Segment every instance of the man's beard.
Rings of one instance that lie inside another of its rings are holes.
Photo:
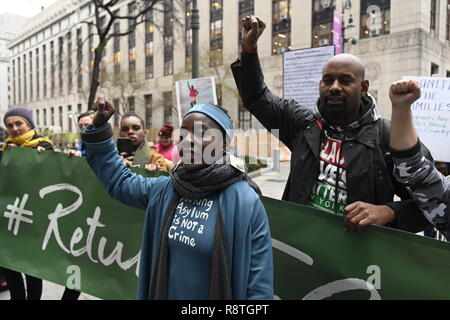
[[[341,119],[345,117],[346,107],[347,102],[345,98],[341,97],[342,98],[342,102],[338,104],[332,104],[328,103],[328,98],[321,100],[321,102],[319,110],[321,114],[327,122],[332,123],[336,120]]]

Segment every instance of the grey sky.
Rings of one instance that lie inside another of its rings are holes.
[[[6,1],[2,1],[2,5],[0,8],[0,14],[4,13],[8,13],[25,16],[27,17],[31,17],[37,14],[41,11],[41,7],[47,8],[52,4],[58,0],[8,0]]]

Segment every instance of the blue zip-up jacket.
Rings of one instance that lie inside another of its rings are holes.
[[[98,128],[89,127],[85,130],[89,136],[82,134],[83,143],[86,147],[87,161],[109,194],[114,198],[126,204],[137,208],[146,210],[143,232],[139,271],[137,298],[141,300],[148,299],[151,280],[157,256],[160,234],[163,227],[164,218],[176,196],[171,177],[148,178],[132,173],[118,156],[115,142],[111,139],[112,131],[109,124]],[[229,263],[231,267],[231,279],[233,299],[239,300],[250,299],[273,299],[273,266],[271,236],[266,211],[259,197],[246,181],[239,181],[222,190],[219,195],[219,205],[222,213],[224,224]]]

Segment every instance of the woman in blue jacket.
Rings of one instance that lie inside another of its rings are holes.
[[[87,160],[101,182],[112,197],[134,207],[146,210],[139,270],[137,299],[273,299],[273,268],[271,239],[267,215],[258,195],[248,184],[246,175],[230,163],[230,157],[225,151],[232,136],[233,123],[229,116],[219,107],[207,104],[199,104],[193,107],[183,119],[179,148],[181,161],[172,171],[169,177],[145,178],[130,171],[117,154],[111,127],[107,122],[114,113],[112,104],[99,98],[95,107],[96,111],[92,125],[82,132],[82,139],[86,146]]]

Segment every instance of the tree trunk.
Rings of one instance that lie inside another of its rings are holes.
[[[99,82],[100,66],[104,49],[106,44],[106,41],[99,40],[101,41],[96,49],[95,48],[94,55],[94,61],[92,73],[91,84],[89,92],[88,107],[88,109],[92,109],[94,105],[98,88],[100,84]]]

